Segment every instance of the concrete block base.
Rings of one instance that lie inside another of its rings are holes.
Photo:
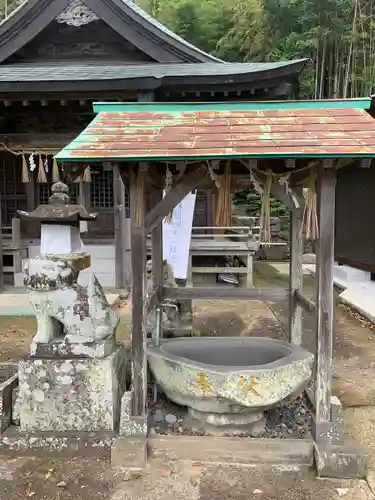
[[[151,456],[163,460],[197,461],[207,463],[240,464],[250,466],[261,466],[274,465],[290,467],[311,467],[313,463],[313,441],[301,439],[276,439],[225,437],[195,436],[187,436],[169,435],[150,437],[148,441]]]
[[[315,443],[315,447],[314,451],[317,473],[319,477],[328,478],[357,479],[364,479],[366,475],[367,465],[367,457],[354,441],[349,437],[345,437],[342,443],[332,444]]]
[[[147,437],[123,437],[119,436],[114,439],[111,451],[111,465],[114,467],[118,467],[134,469],[141,469],[146,467],[147,463]]]
[[[126,386],[126,352],[123,346],[119,346],[112,354],[104,358],[74,358],[68,359],[28,358],[19,362],[19,399],[21,431],[36,432],[93,432],[114,431],[119,423],[121,398]]]
[[[148,416],[146,412],[144,415],[134,416],[132,414],[132,403],[133,391],[126,391],[123,395],[121,401],[120,419],[119,428],[119,436],[126,437],[147,437],[148,429]]]
[[[12,456],[41,456],[64,457],[86,456],[103,457],[109,457],[114,438],[114,432],[91,433],[81,432],[68,433],[50,432],[32,433],[20,431],[18,427],[10,427],[4,433],[0,435],[0,454]]]

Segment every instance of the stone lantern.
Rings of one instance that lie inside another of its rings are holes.
[[[37,331],[32,343],[29,357],[19,363],[20,399],[20,423],[22,431],[113,431],[116,425],[124,377],[125,356],[123,347],[116,345],[115,332],[119,319],[109,305],[102,288],[95,275],[91,274],[88,286],[84,287],[77,283],[80,271],[90,266],[90,255],[85,253],[80,236],[79,222],[94,220],[98,214],[90,214],[82,205],[69,204],[68,187],[60,182],[53,185],[49,203],[39,206],[30,213],[19,211],[20,217],[27,221],[39,221],[41,225],[41,254],[28,260],[25,270],[25,283],[37,322]]]
[[[40,204],[34,211],[30,212],[18,211],[21,219],[28,221],[37,221],[41,223],[41,246],[40,251],[42,255],[62,255],[83,253],[83,245],[80,236],[79,221],[91,221],[97,219],[97,214],[89,213],[83,206],[69,203],[68,186],[61,182],[57,182],[52,187],[52,193],[48,204]]]

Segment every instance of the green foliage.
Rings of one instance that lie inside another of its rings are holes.
[[[24,0],[0,0],[0,21],[4,19],[10,15],[13,11],[23,3],[26,1]]]
[[[259,216],[261,211],[261,198],[259,194],[255,191],[251,189],[237,189],[234,193],[233,200],[233,204],[239,206],[245,207],[246,214],[250,216]],[[275,216],[282,217],[288,216],[288,208],[284,204],[273,197],[271,197],[271,216]]]
[[[307,57],[312,61],[303,73],[300,80],[300,97],[305,98],[329,98],[354,97],[373,94],[375,86],[375,65],[373,64],[375,48],[375,2],[370,0],[186,0],[139,0],[140,5],[178,34],[202,49],[229,61],[262,61],[288,59]]]

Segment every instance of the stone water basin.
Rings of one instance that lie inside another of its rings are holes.
[[[264,410],[271,408],[285,398],[301,391],[310,378],[314,356],[300,346],[269,338],[247,337],[196,337],[192,338],[177,338],[163,341],[159,347],[148,346],[148,357],[149,365],[158,385],[169,399],[175,403],[187,407],[191,416],[209,425],[218,426],[241,426],[260,421],[264,416]]]

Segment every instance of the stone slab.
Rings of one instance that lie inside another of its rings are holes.
[[[146,412],[144,415],[136,416],[132,416],[132,403],[133,391],[126,391],[123,395],[121,401],[120,419],[119,428],[119,436],[146,437],[148,432],[148,416]]]
[[[289,470],[285,467],[273,468],[268,467],[264,468],[258,467],[253,468],[245,467],[230,467],[221,466],[217,467],[206,467],[202,472],[200,479],[200,491],[199,500],[373,500],[374,496],[365,481],[324,479],[317,478],[314,470],[307,471]],[[120,498],[115,500],[138,500],[137,496],[131,497]],[[164,497],[152,497],[160,499]]]
[[[354,441],[348,435],[343,443],[331,444],[315,443],[314,453],[317,472],[319,477],[331,478],[354,479],[364,479],[366,476],[368,459],[364,452],[358,447]]]
[[[146,467],[147,463],[147,438],[143,437],[116,437],[113,442],[113,445],[111,451],[111,464],[113,467],[117,467],[141,469]]]
[[[18,371],[17,364],[11,363],[1,363],[0,366],[0,434],[6,430],[10,426],[12,418],[12,398],[13,390],[17,387],[18,383]]]
[[[77,359],[42,359],[28,358],[19,362],[20,414],[21,430],[30,432],[51,431],[61,432],[78,431],[94,432],[115,430],[119,423],[121,398],[126,386],[126,352],[124,347],[118,347],[116,351],[108,357],[100,359],[85,358]]]
[[[75,343],[67,342],[66,340],[54,341],[47,343],[36,343],[31,358],[65,358],[69,359],[76,358],[104,358],[108,356],[116,350],[115,336],[112,335],[100,342],[91,342]]]
[[[58,457],[73,456],[86,456],[109,457],[115,434],[114,432],[89,433],[85,432],[64,433],[54,432],[31,433],[27,432],[22,432],[19,428],[11,427],[0,436],[0,454],[15,456],[54,456]]]
[[[257,438],[216,437],[202,436],[165,436],[161,437],[150,437],[148,442],[150,452],[153,457],[168,460],[181,460],[198,461],[212,463],[240,464],[249,465],[258,465],[262,464],[310,466],[313,464],[313,441],[301,439],[285,439],[281,440]]]
[[[339,296],[340,300],[345,304],[355,309],[356,310],[371,322],[375,322],[375,283],[370,281],[364,281],[360,282],[350,282],[347,287]]]

